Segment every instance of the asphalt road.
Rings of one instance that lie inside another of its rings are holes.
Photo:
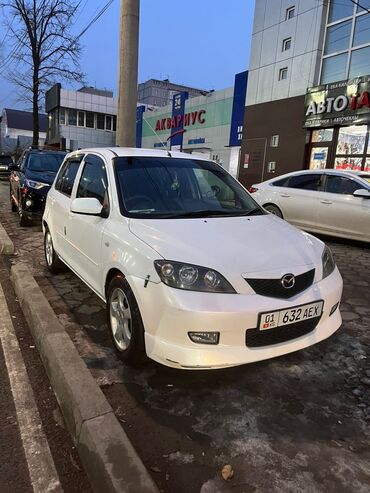
[[[51,277],[46,270],[42,252],[42,233],[38,226],[27,229],[18,227],[16,215],[9,212],[6,184],[0,184],[0,220],[15,243],[19,257],[27,263],[83,358],[113,407],[124,428],[161,490],[167,493],[220,492],[368,492],[370,487],[370,248],[366,245],[346,241],[328,240],[345,281],[342,311],[344,322],[342,328],[328,340],[305,350],[269,361],[226,370],[207,372],[189,372],[173,370],[151,363],[139,370],[125,366],[116,358],[108,336],[103,303],[71,272]],[[220,478],[220,471],[224,464],[231,464],[234,470],[234,478],[226,483]]]

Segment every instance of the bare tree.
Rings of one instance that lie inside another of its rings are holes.
[[[9,14],[6,19],[7,27],[12,43],[7,58],[11,62],[8,79],[20,88],[20,97],[25,100],[32,101],[33,123],[33,145],[37,147],[39,140],[39,121],[38,117],[41,97],[47,89],[57,81],[64,80],[83,82],[83,76],[80,70],[79,59],[81,48],[77,38],[72,36],[72,26],[80,3],[73,0],[0,0],[0,6],[6,9]]]

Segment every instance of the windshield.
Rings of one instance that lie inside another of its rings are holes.
[[[370,183],[370,174],[359,174],[359,177],[366,181],[368,183]]]
[[[46,154],[30,154],[28,160],[27,168],[31,171],[38,172],[50,172],[57,173],[63,160],[65,155],[61,153]]]
[[[265,214],[243,187],[219,166],[211,162],[193,159],[145,157],[116,157],[114,161],[114,167],[122,214],[130,217],[143,218],[167,218],[252,215]]]

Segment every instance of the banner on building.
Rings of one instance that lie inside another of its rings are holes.
[[[370,76],[365,76],[346,81],[342,81],[320,86],[309,88],[306,95],[305,106],[304,127],[308,128],[313,127],[331,127],[337,125],[341,125],[366,124],[370,122]]]

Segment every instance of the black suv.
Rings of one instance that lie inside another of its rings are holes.
[[[7,154],[0,154],[0,178],[4,177],[8,178],[10,174],[11,170],[11,166],[14,164],[13,160],[11,156]]]
[[[33,149],[24,152],[19,161],[15,170],[12,171],[10,177],[10,198],[11,208],[13,212],[18,211],[20,224],[22,226],[28,226],[33,219],[41,219],[44,211],[45,203],[47,194],[62,163],[66,154],[65,152],[59,151]]]

